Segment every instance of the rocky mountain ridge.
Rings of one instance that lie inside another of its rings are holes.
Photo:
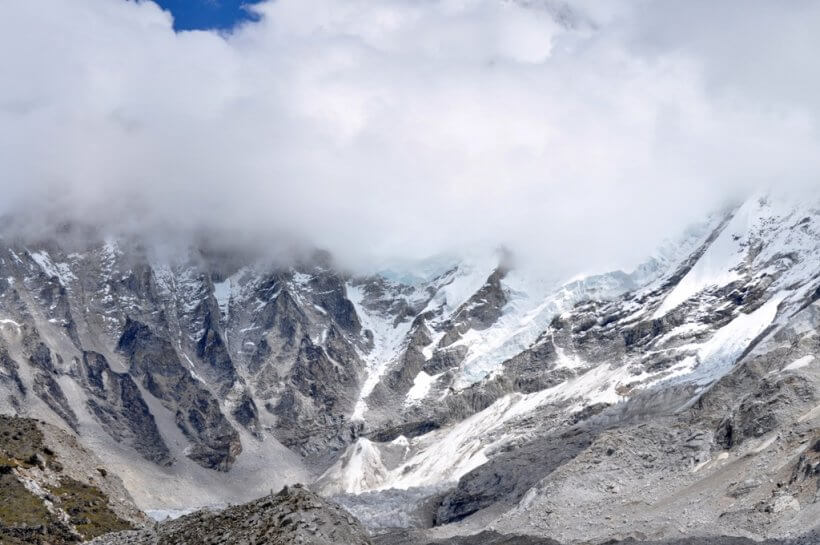
[[[519,528],[564,542],[600,537],[670,538],[694,532],[771,537],[795,536],[816,514],[816,469],[811,443],[818,422],[816,357],[820,287],[820,208],[816,203],[757,196],[738,207],[706,219],[629,274],[620,271],[565,280],[527,273],[505,252],[359,276],[337,270],[329,256],[320,252],[281,265],[235,253],[194,250],[168,257],[132,241],[111,239],[72,245],[63,238],[38,242],[3,238],[0,259],[0,411],[33,416],[74,431],[91,449],[110,453],[110,464],[144,509],[174,509],[249,500],[289,482],[309,482],[350,509],[371,528],[383,527],[390,512],[394,525],[439,528],[471,534],[490,525],[514,534]],[[735,498],[730,490],[744,488],[743,470],[762,483],[776,478],[781,487],[759,484]],[[592,534],[571,533],[578,516],[602,521]],[[641,520],[649,532],[637,537],[628,521]],[[682,527],[673,515],[683,510],[695,513]],[[613,494],[628,504],[614,505]]]

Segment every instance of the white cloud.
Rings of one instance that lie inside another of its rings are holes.
[[[88,0],[28,0],[0,5],[0,157],[4,212],[31,210],[172,238],[203,230],[274,245],[293,238],[326,247],[351,264],[397,255],[416,256],[480,245],[507,244],[521,254],[568,269],[626,265],[644,255],[660,240],[724,201],[761,185],[789,183],[817,186],[820,70],[812,57],[819,48],[820,3],[628,1],[583,0],[570,8],[550,1],[406,0],[280,0],[256,6],[263,18],[223,36],[210,32],[173,33],[170,16],[150,1]]]

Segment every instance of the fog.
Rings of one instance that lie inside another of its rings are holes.
[[[369,267],[391,258],[409,259],[504,245],[524,260],[567,271],[631,267],[664,240],[715,209],[772,186],[818,190],[820,96],[820,2],[597,0],[575,2],[459,0],[279,0],[255,5],[262,19],[227,32],[173,32],[171,15],[150,1],[100,0],[13,0],[0,3],[0,213],[20,218],[32,233],[42,235],[68,221],[165,242],[208,238],[267,250],[293,244],[326,248],[349,267]]]

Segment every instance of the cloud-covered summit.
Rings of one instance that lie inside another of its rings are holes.
[[[552,1],[404,0],[280,0],[254,5],[261,19],[225,33],[199,31],[174,33],[171,16],[149,0],[36,0],[0,5],[0,185],[3,214],[29,213],[33,230],[68,220],[173,240],[205,232],[266,246],[297,240],[327,248],[350,264],[504,244],[520,255],[570,268],[626,266],[706,211],[764,185],[817,186],[820,67],[813,57],[819,46],[820,4],[815,2],[585,1],[564,4]]]

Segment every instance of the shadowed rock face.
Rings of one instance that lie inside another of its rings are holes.
[[[538,482],[592,444],[597,431],[583,426],[565,432],[546,436],[530,443],[519,446],[507,453],[501,453],[490,461],[461,478],[456,488],[444,496],[436,514],[435,523],[439,525],[458,521],[484,508],[501,503],[513,506]]]
[[[77,417],[67,398],[54,377],[57,372],[54,366],[50,349],[43,342],[35,341],[36,337],[32,335],[26,339],[28,344],[33,346],[29,360],[35,370],[33,386],[34,393],[41,399],[58,415],[65,421],[72,430],[77,431],[78,427]]]
[[[207,467],[227,471],[242,449],[238,434],[221,412],[218,401],[190,375],[179,359],[170,342],[158,337],[145,325],[129,318],[117,347],[130,364],[130,374],[139,379],[144,388],[163,403],[164,408],[175,413],[177,426],[193,443],[189,457]]]
[[[246,543],[333,545],[370,545],[371,541],[362,525],[340,507],[319,497],[303,487],[297,485],[285,488],[277,494],[217,512],[201,511],[176,520],[162,523],[151,530],[108,535],[92,541],[93,545],[199,545],[203,543],[232,545]]]
[[[237,379],[236,370],[219,330],[218,319],[214,314],[219,312],[219,309],[210,308],[206,311],[202,326],[202,334],[196,345],[196,356],[207,365],[203,369],[203,373],[209,375],[209,380],[223,386],[220,394],[226,394],[228,389]]]
[[[20,408],[20,398],[25,397],[27,393],[27,389],[21,378],[19,373],[20,369],[18,364],[11,358],[7,350],[4,346],[0,345],[0,369],[2,369],[2,373],[0,373],[0,382],[5,388],[9,405],[15,408]]]
[[[161,465],[171,465],[172,459],[169,450],[158,430],[154,418],[142,397],[137,385],[129,374],[113,372],[104,356],[98,353],[85,351],[75,375],[87,388],[91,395],[86,402],[88,408],[116,440],[130,444],[145,458]]]

